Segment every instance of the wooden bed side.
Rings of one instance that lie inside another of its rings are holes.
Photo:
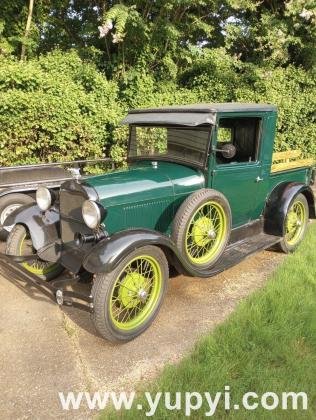
[[[293,169],[305,167],[311,167],[315,163],[314,159],[310,158],[306,159],[298,159],[302,154],[301,150],[288,150],[290,151],[278,152],[274,153],[272,159],[273,163],[271,169],[271,173],[278,172]],[[291,160],[295,159],[297,160]]]

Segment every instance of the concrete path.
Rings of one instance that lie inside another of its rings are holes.
[[[167,296],[158,317],[149,330],[132,342],[122,345],[112,345],[96,336],[88,314],[72,308],[61,310],[44,296],[28,287],[9,270],[0,267],[0,419],[43,419],[52,418],[65,419],[69,418],[84,419],[93,417],[96,413],[87,412],[84,407],[78,412],[62,412],[58,397],[58,392],[79,391],[101,391],[134,390],[139,382],[149,380],[159,373],[164,365],[177,362],[193,347],[200,335],[212,329],[229,315],[240,301],[264,284],[268,276],[283,259],[283,254],[265,251],[252,257],[237,266],[211,279],[187,278],[180,275],[171,279]]]

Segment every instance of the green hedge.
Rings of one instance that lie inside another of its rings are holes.
[[[109,145],[111,130],[121,116],[120,108],[117,104],[117,88],[115,84],[106,80],[92,65],[83,63],[75,53],[62,54],[58,52],[26,63],[1,58],[0,63],[0,164],[5,165],[19,163],[29,163],[46,160],[64,160],[88,157],[99,157],[106,153]]]
[[[156,80],[150,71],[145,68],[132,70],[126,73],[123,81],[108,80],[92,64],[82,61],[75,52],[63,53],[57,51],[27,62],[20,62],[12,59],[0,57],[0,164],[4,165],[42,161],[97,157],[110,154],[117,162],[122,162],[126,152],[127,131],[125,127],[118,127],[118,123],[129,108],[145,106],[201,102],[248,101],[275,103],[279,108],[278,130],[276,150],[284,150],[294,148],[301,148],[306,156],[316,157],[316,137],[315,114],[316,105],[315,78],[311,73],[292,67],[272,69],[243,64],[238,60],[227,55],[223,49],[206,50],[187,70],[179,76],[177,82]]]
[[[182,85],[188,85],[197,92],[200,101],[228,102],[233,101],[270,103],[278,106],[278,130],[276,139],[275,150],[279,151],[296,148],[301,148],[304,155],[316,157],[316,76],[315,72],[308,72],[302,69],[291,66],[284,68],[280,67],[275,69],[269,68],[260,68],[254,65],[242,63],[238,60],[230,56],[222,49],[208,51],[187,73],[182,76]]]

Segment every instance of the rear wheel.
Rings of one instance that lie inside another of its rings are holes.
[[[26,228],[22,225],[19,224],[14,226],[7,239],[6,254],[11,255],[21,256],[32,255],[35,251],[32,244],[32,240]],[[63,267],[57,263],[53,263],[45,261],[39,259],[37,260],[31,260],[20,264],[28,271],[38,276],[42,279],[47,280],[51,280],[57,277],[63,271]]]
[[[145,246],[134,251],[121,262],[116,269],[109,273],[103,274],[97,274],[93,285],[92,292],[94,307],[93,320],[97,330],[102,337],[113,342],[120,342],[132,340],[146,330],[157,316],[160,307],[166,290],[168,277],[168,264],[165,255],[158,247],[152,246]]]
[[[306,231],[308,223],[309,217],[309,208],[308,203],[306,198],[303,194],[299,194],[293,201],[289,208],[288,212],[286,216],[284,227],[285,234],[282,240],[279,244],[282,251],[286,253],[290,253],[295,251],[295,250],[304,238]]]

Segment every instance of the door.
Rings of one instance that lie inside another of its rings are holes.
[[[228,200],[231,206],[233,227],[237,227],[259,218],[262,211],[262,199],[261,199],[263,188],[262,163],[260,160],[260,152],[262,125],[262,118],[251,116],[244,117],[226,116],[219,119],[213,142],[213,148],[217,149],[213,157],[212,188],[222,192]],[[230,159],[226,159],[219,150],[226,143],[230,143],[234,145],[236,149],[236,155]]]

